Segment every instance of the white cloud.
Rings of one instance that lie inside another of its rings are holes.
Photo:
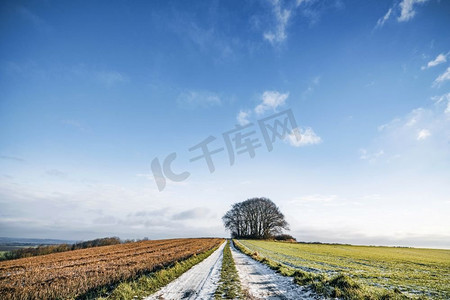
[[[271,0],[272,8],[272,12],[275,17],[275,23],[274,28],[268,30],[263,33],[263,38],[269,42],[273,45],[277,45],[283,43],[287,38],[287,28],[291,19],[296,14],[296,10],[301,6],[304,6],[301,10],[302,15],[309,19],[313,22],[317,21],[321,12],[325,9],[332,7],[339,8],[340,6],[338,0],[336,3],[329,5],[321,3],[318,7],[314,8],[311,6],[315,3],[320,1],[312,0],[298,0],[294,2],[287,1],[283,3],[283,1],[279,0]],[[283,4],[285,4],[283,8]]]
[[[252,110],[240,110],[236,117],[238,124],[242,126],[246,125],[250,123],[250,118],[253,114],[253,110],[256,115],[262,115],[268,111],[273,111],[275,112],[277,108],[284,105],[286,101],[289,96],[289,93],[281,93],[277,91],[264,91],[260,97],[261,102]]]
[[[422,70],[433,67],[446,62],[447,61],[447,57],[448,53],[446,54],[441,53],[433,60],[428,62],[427,66],[423,66],[422,69]]]
[[[299,127],[293,129],[290,133],[285,136],[285,141],[291,145],[295,147],[299,147],[321,143],[322,139],[314,132],[312,128],[308,127],[304,128]],[[261,97],[261,103],[255,107],[254,111],[258,115],[264,114],[266,111],[271,110],[275,111],[279,107],[285,104],[286,100],[289,96],[289,93],[281,93],[277,91],[265,91]],[[237,121],[241,126],[246,125],[250,122],[248,119],[251,114],[251,111],[245,111],[241,110],[237,116]],[[320,77],[316,77],[313,81],[314,84],[318,84],[319,78]]]
[[[396,165],[397,169],[410,168],[429,168],[438,164],[447,164],[450,158],[450,149],[448,146],[450,139],[450,115],[446,112],[450,110],[448,102],[445,95],[438,97],[434,97],[440,102],[428,108],[416,108],[404,116],[395,118],[390,122],[381,126],[382,128],[379,134],[366,149],[362,149],[360,158],[369,160],[375,158],[384,162]],[[383,154],[377,156],[379,149],[383,149]]]
[[[239,124],[239,125],[243,126],[248,124],[251,122],[248,119],[250,115],[251,112],[249,111],[244,111],[242,110],[238,113],[237,120]]]
[[[284,105],[287,98],[288,98],[289,94],[290,93],[280,93],[276,91],[265,91],[262,95],[261,99],[262,103],[255,107],[255,112],[258,114],[262,114],[271,109],[274,110],[278,107]]]
[[[423,140],[427,138],[431,135],[430,131],[426,129],[422,129],[418,132],[417,136],[417,140]]]
[[[306,128],[295,128],[286,138],[287,142],[291,145],[295,147],[300,147],[310,145],[318,144],[322,142],[322,139],[314,132],[312,128],[308,127]]]
[[[448,67],[446,71],[437,77],[433,83],[433,87],[438,87],[445,81],[446,81],[450,80],[450,67]]]
[[[435,103],[436,105],[440,105],[441,103],[445,103],[446,101],[446,106],[444,112],[446,114],[449,116],[450,116],[450,92],[445,94],[444,94],[440,96],[436,96],[431,98]]]
[[[421,117],[421,114],[417,113],[413,113],[407,121],[405,125],[405,126],[410,127],[416,124],[418,120],[419,117]],[[419,110],[414,111],[412,112],[417,112],[421,110],[419,109]]]
[[[286,32],[286,28],[291,15],[291,10],[287,9],[281,7],[281,1],[277,0],[272,1],[273,8],[273,12],[275,16],[276,20],[276,24],[275,29],[270,31],[264,32],[263,36],[265,40],[269,41],[272,45],[283,42],[287,37]],[[300,1],[299,5],[302,2]]]
[[[414,17],[416,13],[415,8],[416,4],[421,4],[426,2],[429,0],[402,0],[399,4],[395,4],[387,11],[385,15],[378,20],[375,29],[383,26],[394,14],[397,15],[397,22],[404,22],[408,21]]]
[[[399,4],[401,11],[400,16],[396,19],[400,22],[404,22],[407,21],[411,19],[415,16],[416,12],[414,9],[415,4],[419,4],[427,2],[429,0],[404,0]]]
[[[0,203],[3,217],[0,221],[0,235],[11,234],[18,236],[34,236],[47,237],[70,236],[70,239],[86,239],[113,234],[123,238],[132,237],[168,238],[175,237],[222,235],[223,229],[219,218],[215,215],[217,211],[222,212],[222,208],[218,209],[214,205],[204,206],[204,200],[192,199],[186,194],[189,188],[185,187],[178,187],[183,190],[175,198],[173,193],[176,189],[161,194],[154,188],[148,185],[118,185],[103,183],[82,184],[75,181],[71,182],[50,180],[37,183],[21,183],[13,179],[0,180]],[[46,173],[53,176],[62,176],[61,171],[51,170]],[[53,213],[58,210],[58,214]]]
[[[431,100],[435,102],[435,104],[439,104],[444,101],[446,101],[450,102],[450,92],[445,94],[444,94],[440,96],[437,96],[431,97]]]
[[[314,0],[297,0],[296,2],[296,6],[299,6],[304,3],[312,2]]]
[[[393,8],[390,8],[384,16],[378,20],[375,28],[382,27],[386,21],[390,18],[391,14],[392,14]]]
[[[216,94],[212,92],[206,91],[199,91],[192,90],[181,93],[178,97],[177,102],[180,106],[185,107],[209,107],[214,106],[221,105],[222,102],[220,97]]]

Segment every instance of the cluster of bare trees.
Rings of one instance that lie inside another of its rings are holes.
[[[229,211],[222,218],[226,229],[230,231],[233,238],[267,239],[272,237],[277,234],[281,233],[282,229],[289,229],[288,225],[278,207],[268,198],[253,198],[239,203],[235,203]]]

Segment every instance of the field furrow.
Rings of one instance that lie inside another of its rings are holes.
[[[112,286],[119,282],[136,278],[140,275],[160,269],[176,262],[204,252],[217,246],[224,240],[220,239],[174,239],[176,240],[152,241],[147,241],[71,251],[47,255],[0,262],[0,293],[3,299],[25,299],[74,298],[100,287]]]

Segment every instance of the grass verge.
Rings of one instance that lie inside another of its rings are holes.
[[[221,276],[217,290],[215,292],[215,299],[243,299],[240,282],[238,274],[232,255],[230,247],[230,243],[228,240],[224,249],[221,273]]]
[[[220,245],[198,255],[194,255],[183,261],[176,262],[171,266],[140,277],[135,280],[119,283],[110,293],[106,290],[100,290],[96,291],[95,295],[90,295],[85,299],[136,299],[148,296],[155,292],[160,288],[166,285],[180,276],[185,272],[208,257],[221,246]]]
[[[412,298],[402,293],[398,289],[390,290],[363,285],[346,275],[340,274],[331,277],[323,273],[316,273],[303,271],[284,265],[262,256],[257,253],[252,251],[236,240],[233,240],[234,244],[240,251],[258,261],[265,264],[282,275],[287,276],[294,277],[294,282],[303,286],[308,286],[317,293],[329,297],[338,297],[343,299],[360,300],[358,299],[371,300],[381,300],[390,299],[394,300],[413,299],[428,299],[424,297],[420,297]]]

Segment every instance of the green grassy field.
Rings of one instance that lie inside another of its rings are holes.
[[[407,248],[360,246],[316,244],[305,244],[250,240],[239,240],[243,245],[252,251],[279,263],[313,273],[325,273],[331,276],[339,274],[344,274],[367,286],[380,287],[392,290],[396,287],[405,294],[414,295],[422,295],[439,299],[450,299],[450,250]]]

